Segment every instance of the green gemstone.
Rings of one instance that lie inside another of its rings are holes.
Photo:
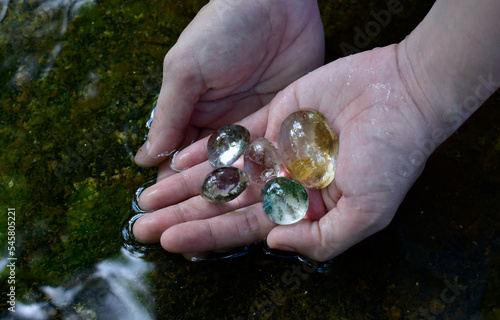
[[[209,201],[217,203],[226,202],[234,199],[242,193],[249,185],[250,181],[247,175],[243,170],[233,167],[223,167],[215,170],[208,175],[202,185],[201,192],[201,196]]]
[[[261,198],[263,208],[265,212],[272,221],[278,224],[285,225],[292,224],[301,220],[305,215],[307,211],[309,203],[308,199],[308,195],[304,187],[296,181],[285,177],[278,177],[268,181],[262,189]]]

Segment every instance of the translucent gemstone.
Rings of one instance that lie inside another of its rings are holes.
[[[261,199],[263,208],[265,212],[272,221],[278,224],[285,225],[292,224],[302,219],[305,215],[307,211],[309,203],[308,200],[308,195],[304,187],[296,181],[285,177],[278,177],[270,180],[266,183],[262,189]]]
[[[257,183],[264,183],[274,177],[278,176],[280,169],[280,156],[275,146],[270,141],[262,137],[257,139],[248,146],[244,154],[244,167],[245,171],[249,176],[251,180]]]
[[[303,109],[289,115],[283,122],[280,128],[278,139],[278,146],[283,164],[292,177],[306,187],[319,189],[328,186],[334,178],[339,149],[338,138],[325,116],[316,110],[310,109]]]
[[[248,130],[242,126],[238,125],[229,125],[220,128],[211,135],[208,142],[207,149],[208,159],[211,165],[216,168],[229,166],[236,162],[243,153],[250,142],[250,134]]]
[[[226,202],[234,199],[242,193],[248,186],[250,182],[248,176],[243,170],[233,167],[223,167],[215,170],[206,176],[201,189],[201,196],[210,201],[218,203],[222,202]]]

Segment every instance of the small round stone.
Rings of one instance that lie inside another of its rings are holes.
[[[206,176],[201,189],[201,196],[209,201],[217,203],[226,202],[234,199],[242,193],[249,185],[250,181],[246,173],[241,169],[233,167],[223,167],[215,170]]]
[[[207,146],[207,152],[209,163],[215,168],[231,166],[243,154],[250,141],[250,133],[245,127],[233,124],[233,125],[224,126],[215,131],[209,138]]]
[[[252,142],[246,149],[244,155],[244,167],[245,171],[249,176],[251,180],[257,183],[264,183],[273,178],[278,176],[280,169],[280,157],[277,149],[268,139],[261,137]]]
[[[263,208],[268,217],[274,222],[281,225],[288,225],[297,222],[303,218],[307,211],[309,203],[308,199],[308,195],[304,187],[296,181],[285,177],[279,177],[269,180],[262,189],[261,199]]]
[[[301,183],[305,187],[322,189],[327,186],[332,182],[334,178],[339,149],[339,145],[338,138],[330,124],[323,114],[313,109],[302,109],[289,115],[283,122],[280,128],[278,139],[278,148],[281,154],[282,163],[293,178]]]

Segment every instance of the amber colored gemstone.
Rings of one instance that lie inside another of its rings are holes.
[[[215,131],[209,138],[207,146],[207,152],[209,163],[215,168],[231,166],[243,154],[250,141],[250,133],[245,127],[233,124],[233,125],[224,126]]]
[[[321,189],[329,185],[334,179],[339,147],[338,138],[325,116],[318,111],[313,109],[302,109],[289,115],[283,122],[280,128],[278,139],[278,146],[281,156],[281,160],[284,166],[293,178],[299,182],[305,187]]]
[[[274,222],[278,224],[285,225],[291,224],[300,221],[305,215],[307,211],[309,203],[308,198],[308,194],[302,185],[296,181],[285,177],[278,177],[270,180],[263,186],[261,193],[261,199],[263,208],[267,216]]]
[[[223,167],[215,170],[206,176],[201,189],[201,196],[209,201],[218,203],[222,202],[226,202],[234,199],[242,193],[249,185],[250,181],[247,175],[243,170],[233,167]]]
[[[244,154],[244,167],[245,171],[249,176],[251,180],[257,183],[264,183],[273,178],[278,176],[280,169],[280,158],[277,148],[267,139],[262,137],[257,139],[248,146]]]

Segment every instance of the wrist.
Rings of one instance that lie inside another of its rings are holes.
[[[445,138],[452,134],[500,85],[500,60],[498,54],[500,47],[499,23],[495,13],[500,9],[500,1],[488,0],[480,6],[466,0],[438,0],[421,24],[403,41],[398,45],[397,56],[400,73],[409,94],[431,129],[444,132]]]

